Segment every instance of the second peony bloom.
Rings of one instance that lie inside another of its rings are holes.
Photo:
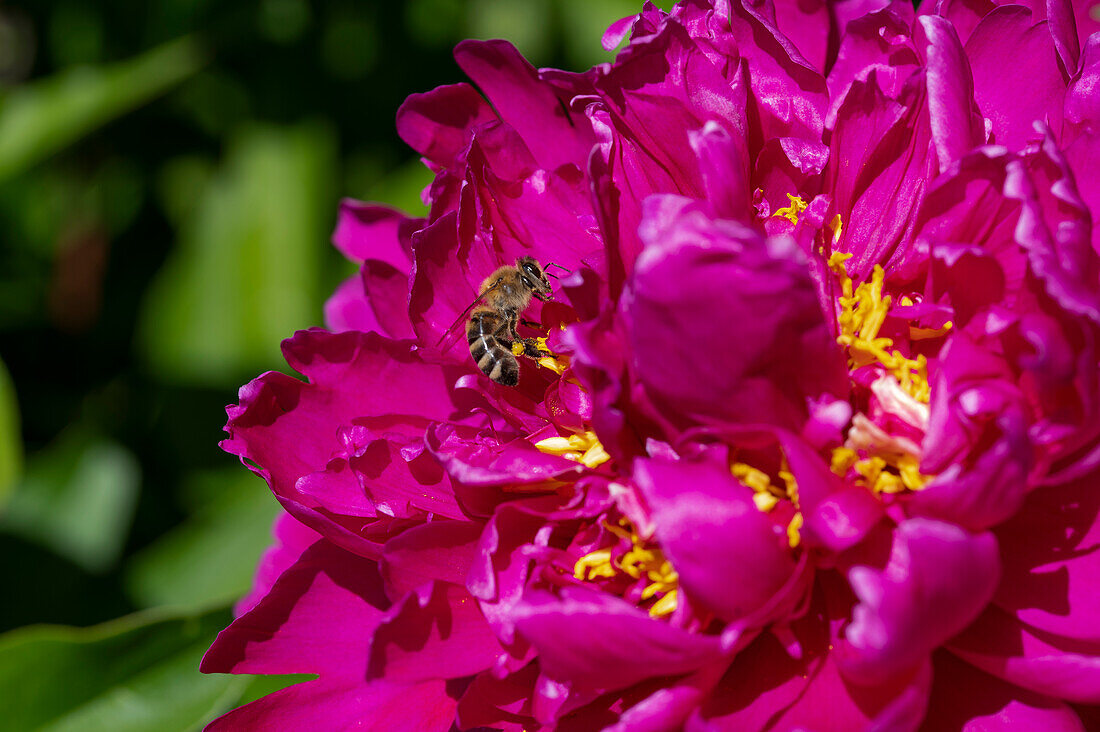
[[[606,47],[630,40],[614,61],[582,73],[533,68],[505,41],[461,43],[455,58],[472,81],[412,96],[398,112],[398,132],[435,173],[426,220],[350,200],[342,208],[334,243],[362,267],[327,303],[328,330],[301,331],[283,344],[287,361],[305,380],[270,372],[242,388],[222,446],[266,479],[285,510],[249,595],[202,661],[204,672],[317,675],[227,714],[209,729],[534,730],[1081,730],[1100,721],[1100,523],[1100,88],[1100,26],[1086,3],[934,2],[708,2],[688,0],[667,14],[650,6],[608,30]],[[534,299],[496,339],[518,359],[518,386],[504,386],[481,373],[463,324],[490,274],[528,256],[551,268],[554,300]]]

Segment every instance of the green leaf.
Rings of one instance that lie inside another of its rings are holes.
[[[0,360],[0,508],[5,504],[11,491],[21,472],[23,459],[19,412],[14,386],[4,364]]]
[[[79,139],[101,125],[138,107],[166,91],[198,70],[204,64],[203,56],[193,39],[184,38],[160,46],[129,60],[107,65],[70,68],[51,77],[21,86],[0,99],[0,181],[14,175]]]
[[[26,537],[43,545],[90,571],[100,572],[109,568],[116,562],[123,548],[133,516],[140,487],[140,469],[134,456],[120,445],[73,427],[55,443],[29,457],[24,475],[0,517],[0,529]]]
[[[0,635],[0,726],[22,732],[179,732],[196,730],[224,712],[295,683],[310,679],[309,675],[264,676],[200,674],[199,661],[216,636],[231,620],[228,610],[221,608],[212,611],[184,613],[153,611],[138,613],[88,628],[43,625],[25,627]]]
[[[290,128],[250,127],[232,142],[225,163],[199,188],[198,199],[191,203],[185,198],[196,190],[196,166],[170,166],[161,187],[170,211],[193,211],[180,225],[180,240],[147,295],[140,331],[140,348],[157,375],[185,384],[223,386],[282,364],[278,343],[295,331],[321,322],[321,263],[331,253],[327,241],[336,201],[328,189],[334,178],[334,137],[326,126],[308,124]],[[185,170],[178,183],[173,176]]]
[[[386,204],[414,216],[426,216],[428,211],[421,198],[422,191],[434,181],[434,174],[418,159],[412,159],[392,170],[367,187],[363,200]]]
[[[468,28],[472,37],[481,39],[506,38],[511,42],[536,66],[545,65],[549,59],[551,36],[547,31],[551,26],[553,8],[550,0],[471,0],[468,6]]]
[[[36,732],[70,730],[119,732],[145,730],[163,732],[192,730],[234,705],[249,686],[251,678],[200,674],[197,667],[204,651],[230,619],[226,609],[206,613],[180,616],[161,613],[140,613],[85,629],[56,626],[31,626],[0,635],[0,716],[6,729]]]
[[[189,519],[134,556],[126,572],[126,586],[131,597],[141,606],[173,605],[179,607],[199,607],[234,601],[248,592],[259,557],[265,548],[272,544],[271,525],[280,508],[263,481],[244,470],[234,469],[229,471],[202,473],[190,476],[182,491],[195,499],[196,511]]]

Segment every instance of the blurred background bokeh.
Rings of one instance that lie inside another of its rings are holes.
[[[321,324],[323,299],[352,269],[328,244],[339,197],[379,200],[416,214],[429,174],[393,132],[394,113],[407,94],[463,79],[449,51],[463,37],[508,37],[535,63],[578,70],[609,59],[598,43],[609,22],[638,10],[636,0],[234,0],[157,0],[52,0],[0,3],[0,576],[0,730],[191,730],[238,704],[292,681],[204,676],[196,670],[202,652],[230,616],[231,603],[246,591],[278,507],[264,484],[218,448],[226,404],[235,401],[237,387],[267,369],[285,369],[278,343],[297,329]]]

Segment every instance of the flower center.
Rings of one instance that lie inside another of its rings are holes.
[[[914,399],[925,404],[929,403],[930,393],[926,357],[920,353],[915,359],[907,357],[896,349],[890,350],[894,345],[893,339],[878,335],[890,310],[892,296],[882,294],[885,274],[880,264],[874,267],[871,279],[853,288],[853,282],[847,273],[845,263],[853,254],[834,252],[828,260],[828,266],[835,274],[841,286],[842,293],[838,300],[840,311],[838,318],[839,334],[836,341],[848,350],[849,368],[853,370],[874,363],[881,364]],[[947,332],[952,326],[949,320],[941,331],[921,333],[924,337],[933,337]]]
[[[641,538],[627,519],[620,519],[618,526],[605,520],[602,524],[609,532],[620,539],[619,543],[612,547],[592,551],[579,558],[574,565],[574,577],[582,581],[611,580],[624,577],[633,580],[631,590],[637,594],[637,602],[644,603],[656,599],[647,611],[651,617],[666,617],[676,609],[678,602],[678,575],[660,548]]]
[[[746,463],[737,462],[731,465],[731,474],[754,491],[753,501],[759,511],[770,514],[783,499],[789,500],[796,510],[786,528],[790,548],[796,548],[801,542],[800,530],[803,524],[803,517],[799,509],[798,489],[796,481],[784,457],[777,475],[783,484],[782,488],[773,483],[769,475],[763,471]]]

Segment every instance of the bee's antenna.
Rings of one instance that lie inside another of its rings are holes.
[[[557,267],[567,273],[572,275],[572,270],[568,269],[563,266],[553,262],[549,262],[545,265],[544,269],[551,266]]]

